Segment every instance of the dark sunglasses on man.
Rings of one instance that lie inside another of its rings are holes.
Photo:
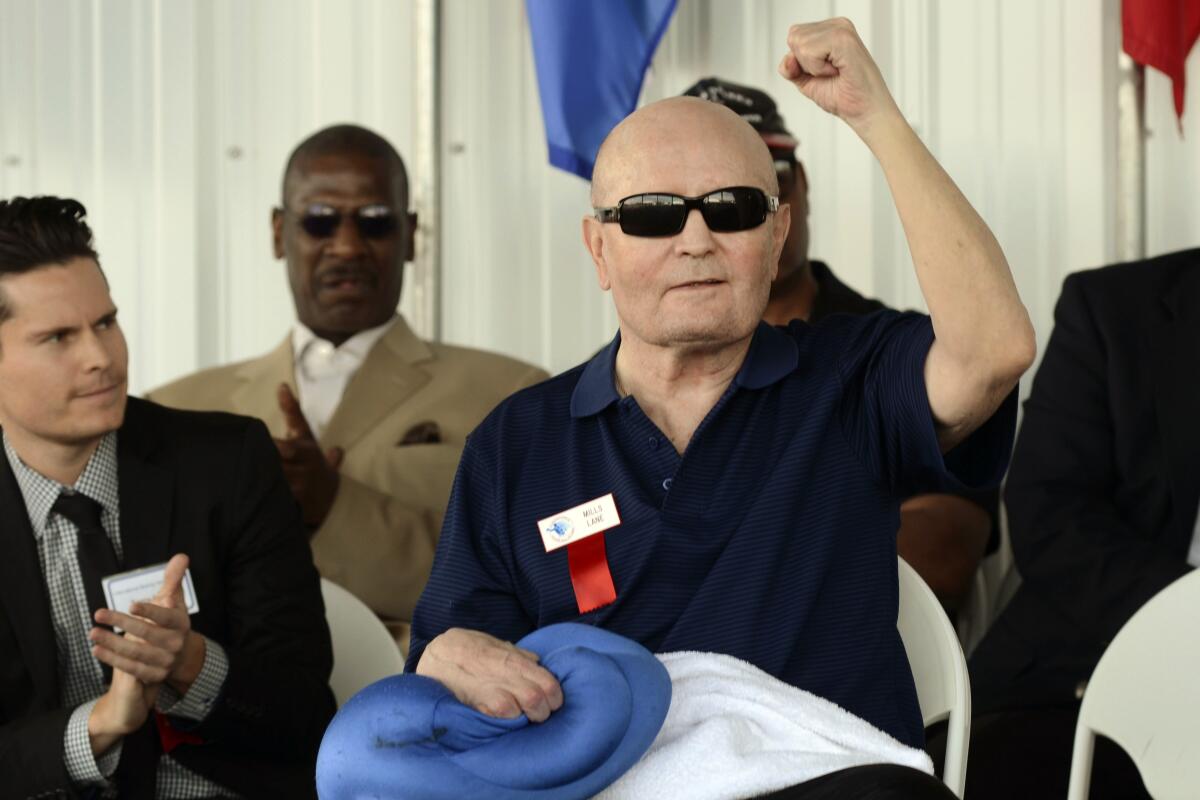
[[[617,222],[626,235],[645,237],[663,237],[677,235],[685,226],[688,215],[692,209],[698,209],[709,229],[714,232],[737,232],[755,228],[765,221],[768,214],[779,209],[779,199],[757,188],[741,186],[721,188],[700,196],[690,197],[667,193],[641,193],[624,198],[615,206],[592,209],[601,223]]]
[[[397,231],[397,217],[390,207],[380,204],[373,204],[360,207],[349,213],[355,224],[362,239],[375,240],[387,238]],[[331,238],[342,224],[343,213],[334,207],[326,204],[310,204],[300,213],[284,211],[298,218],[299,226],[310,236],[317,239]]]

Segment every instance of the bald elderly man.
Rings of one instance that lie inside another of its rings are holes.
[[[761,322],[790,222],[767,148],[752,127],[727,108],[697,98],[671,98],[638,110],[613,130],[598,154],[591,192],[595,213],[582,223],[601,289],[612,292],[620,327],[612,343],[587,363],[505,400],[469,439],[459,466],[431,577],[416,609],[408,670],[440,680],[462,701],[494,716],[544,720],[564,703],[556,678],[511,643],[538,627],[577,620],[631,637],[655,652],[708,651],[736,657],[785,682],[832,701],[908,745],[921,747],[924,730],[906,654],[896,629],[898,506],[915,486],[996,483],[1006,467],[1015,421],[1015,386],[1035,355],[1034,334],[997,241],[905,121],[853,26],[844,19],[791,27],[780,72],[809,99],[843,119],[874,153],[891,187],[931,316],[887,311],[776,328]],[[874,765],[837,771],[782,791],[789,797],[857,796],[868,788],[888,797],[946,797],[948,791],[931,776],[906,767]]]

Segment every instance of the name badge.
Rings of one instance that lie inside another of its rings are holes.
[[[546,552],[551,552],[559,548],[602,532],[621,523],[612,492],[538,521],[538,527]]]
[[[121,613],[130,614],[130,608],[134,602],[151,601],[161,588],[165,575],[166,564],[162,563],[101,578],[102,586],[108,608]],[[199,609],[189,569],[185,571],[182,581],[182,589],[186,610],[189,615],[197,613]]]

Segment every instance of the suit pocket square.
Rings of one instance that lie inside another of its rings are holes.
[[[403,446],[425,444],[436,444],[442,441],[440,429],[436,422],[430,421],[425,421],[412,426],[397,443],[397,446]]]

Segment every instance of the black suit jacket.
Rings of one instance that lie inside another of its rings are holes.
[[[1056,324],[1034,382],[1014,452],[1005,495],[1016,563],[1024,583],[972,657],[971,674],[977,711],[1075,702],[1107,644],[1144,602],[1190,569],[1186,562],[1200,495],[1200,249],[1075,274],[1067,277],[1056,311]]]
[[[261,422],[228,414],[182,412],[132,398],[118,436],[119,512],[126,569],[158,563],[181,551],[188,555],[199,606],[192,628],[224,646],[229,656],[229,674],[218,702],[206,720],[193,729],[206,743],[179,746],[171,755],[188,768],[248,797],[313,797],[315,754],[336,705],[327,684],[332,665],[331,645],[316,571],[296,503],[283,476],[275,448]],[[55,641],[46,590],[23,497],[5,457],[0,460],[0,797],[75,797],[63,763],[63,734],[72,709],[61,706]],[[117,776],[122,798],[151,798],[158,739],[145,729],[140,737],[128,737]]]

